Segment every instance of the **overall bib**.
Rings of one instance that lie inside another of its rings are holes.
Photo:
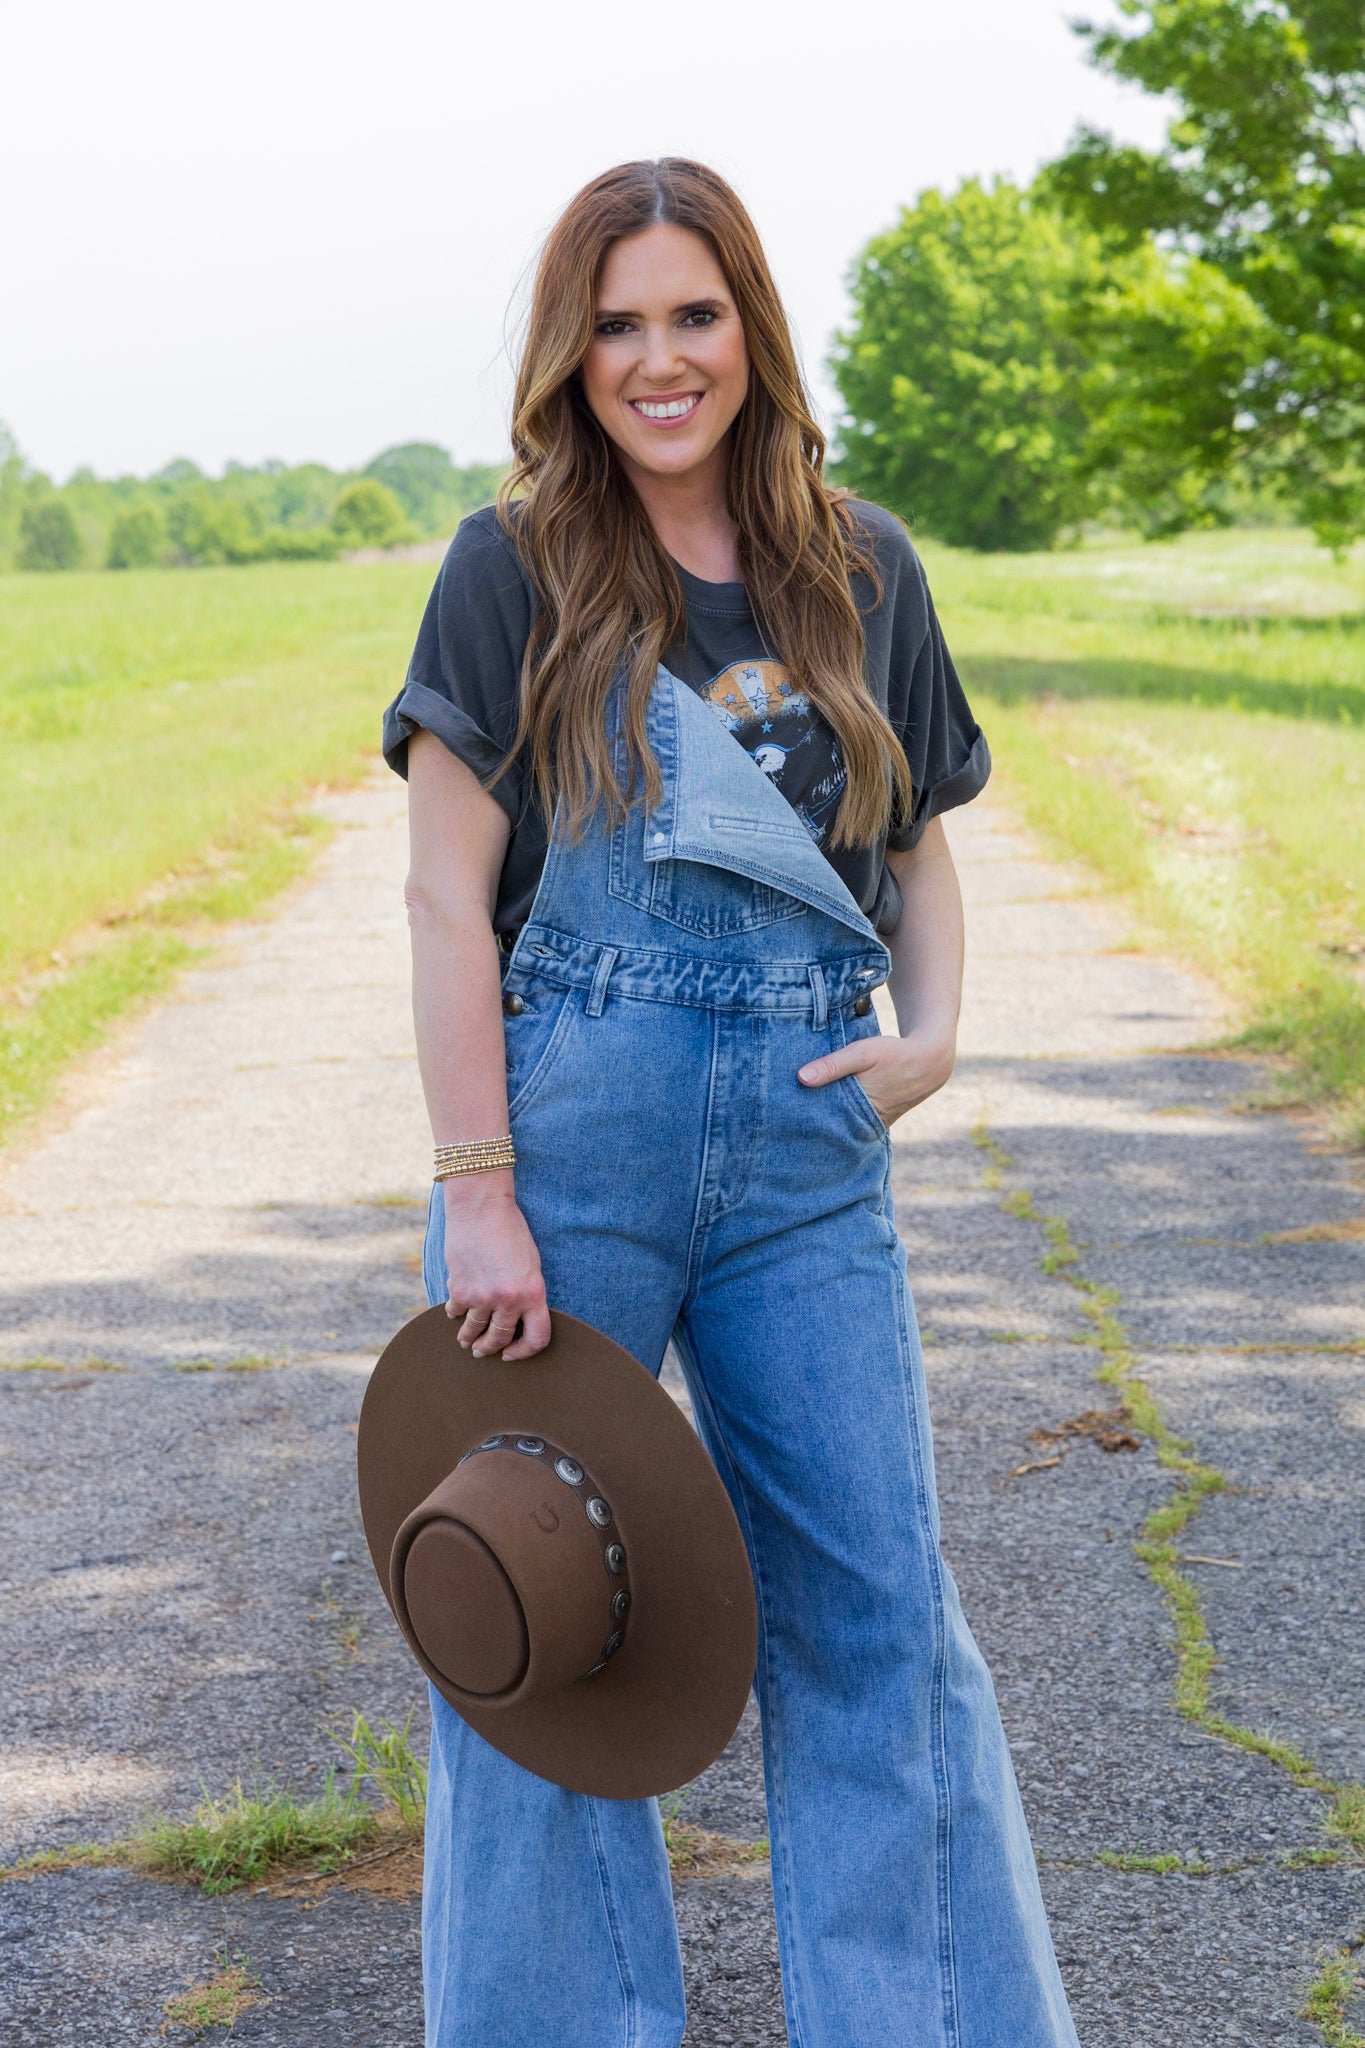
[[[554,830],[537,897],[504,971],[508,1076],[518,1201],[539,1247],[550,1305],[596,1324],[656,1374],[670,1338],[682,1363],[698,1427],[729,1491],[752,1563],[759,1611],[758,1692],[787,2027],[793,2048],[1077,2048],[991,1682],[941,1556],[923,1364],[890,1191],[890,1138],[856,1077],[809,1089],[796,1078],[804,1061],[879,1030],[866,996],[889,972],[889,952],[785,800],[693,690],[661,668],[647,716],[664,796],[608,831],[599,810],[578,846]],[[602,1800],[556,1788],[489,1748],[434,1691],[422,1925],[428,2048],[678,2048],[685,2027],[681,1960],[657,1801]],[[443,1206],[434,1187],[424,1258],[429,1300],[446,1299]]]

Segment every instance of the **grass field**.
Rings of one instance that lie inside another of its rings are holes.
[[[948,636],[1008,788],[1029,822],[1054,849],[1080,861],[1130,908],[1138,934],[1171,947],[1212,973],[1235,998],[1248,1044],[1286,1055],[1286,1096],[1335,1104],[1344,1134],[1365,1142],[1365,558],[1337,566],[1302,534],[1256,531],[1197,536],[1159,545],[1105,546],[1045,557],[973,558],[926,546],[924,554]]]
[[[1365,1137],[1365,559],[1337,566],[1303,535],[1255,531],[1026,557],[979,557],[923,546],[947,635],[991,739],[1001,779],[1050,846],[1082,862],[1130,907],[1136,930],[1197,960],[1234,994],[1252,1042],[1282,1053],[1303,1097],[1336,1102],[1345,1126]],[[96,1042],[112,1016],[162,987],[216,921],[248,912],[306,864],[318,837],[301,804],[310,786],[351,780],[373,759],[380,710],[399,684],[432,573],[430,565],[390,563],[0,578],[0,864],[7,882],[0,942],[0,1136],[42,1104],[69,1058]]]
[[[424,564],[282,565],[188,571],[0,578],[0,870],[7,879],[0,935],[0,1137],[42,1103],[67,1060],[96,1041],[111,1017],[165,985],[214,922],[246,913],[301,869],[318,835],[299,803],[309,786],[355,779],[374,757],[380,709],[399,686],[433,570]]]

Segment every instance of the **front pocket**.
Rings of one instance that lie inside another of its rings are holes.
[[[889,1129],[857,1075],[848,1073],[829,1085],[843,1093],[852,1114],[858,1118],[868,1130],[884,1140],[889,1137]],[[866,1018],[846,1017],[836,1012],[830,1017],[831,1035],[835,1049],[866,1039],[878,1038],[883,1034],[874,1010],[870,1010]]]
[[[522,1111],[543,1085],[566,1042],[579,1007],[580,991],[557,987],[541,980],[518,990],[526,1007],[516,1016],[504,1015],[509,1121]]]

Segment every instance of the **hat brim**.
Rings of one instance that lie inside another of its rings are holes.
[[[434,1307],[411,1320],[384,1350],[367,1385],[358,1432],[359,1493],[366,1539],[385,1597],[394,1606],[388,1566],[398,1528],[466,1453],[494,1432],[542,1435],[579,1456],[610,1502],[629,1563],[633,1602],[622,1648],[604,1669],[548,1697],[498,1708],[474,1709],[464,1695],[433,1681],[463,1719],[494,1748],[539,1776],[575,1791],[622,1800],[658,1794],[686,1784],[720,1755],[741,1717],[754,1678],[757,1616],[751,1575],[735,1513],[711,1459],[673,1399],[629,1353],[591,1325],[554,1310],[550,1344],[530,1359],[476,1358],[461,1348],[445,1307]]]

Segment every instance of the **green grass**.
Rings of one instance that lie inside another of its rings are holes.
[[[380,712],[400,683],[432,574],[429,564],[275,565],[242,569],[0,578],[0,866],[7,878],[6,916],[0,930],[0,1136],[43,1104],[66,1063],[99,1040],[112,1018],[161,991],[217,922],[251,913],[308,864],[323,834],[299,807],[310,787],[352,782],[376,756]]]
[[[1057,556],[977,558],[929,546],[924,551],[949,640],[992,745],[1002,780],[1028,822],[1055,851],[1084,865],[1103,889],[1121,898],[1146,942],[1173,947],[1215,977],[1233,1001],[1244,1045],[1286,1057],[1285,1098],[1335,1105],[1344,1133],[1365,1142],[1365,557],[1336,566],[1300,535],[1258,532],[1195,536],[1150,547],[1092,547]]]
[[[160,2031],[164,2036],[170,2029],[185,2029],[197,2040],[211,2028],[232,2029],[237,2018],[258,2001],[261,1982],[248,1959],[236,1952],[229,1961],[225,1943],[215,1954],[215,1968],[208,1978],[167,1999],[162,2008],[167,2021]]]
[[[1365,1980],[1357,1966],[1357,1958],[1365,1940],[1363,1936],[1344,1947],[1325,1956],[1301,2009],[1301,2015],[1319,2027],[1329,2048],[1365,2048],[1365,2039],[1350,2022],[1349,2009],[1365,1990]]]
[[[155,1816],[136,1834],[107,1843],[80,1843],[61,1849],[37,1851],[0,1871],[0,1879],[19,1879],[75,1867],[120,1866],[161,1878],[186,1880],[210,1894],[224,1893],[288,1870],[327,1874],[347,1863],[361,1846],[385,1831],[386,1813],[359,1799],[355,1784],[343,1792],[329,1778],[321,1796],[303,1802],[282,1786],[246,1787],[239,1780],[221,1797],[205,1795],[189,1819]]]
[[[1337,1105],[1344,1131],[1365,1137],[1365,549],[1337,565],[1301,534],[1254,531],[1192,536],[1157,545],[1098,543],[1050,556],[978,557],[926,544],[924,552],[950,642],[992,741],[1002,780],[1052,848],[1087,865],[1101,888],[1121,896],[1148,942],[1174,947],[1216,976],[1234,1000],[1245,1044],[1283,1057],[1288,1095]],[[111,1019],[162,991],[222,920],[249,914],[310,862],[320,831],[299,807],[310,785],[346,783],[374,759],[379,712],[399,684],[432,574],[429,564],[268,564],[245,569],[0,578],[0,866],[14,885],[0,937],[0,1138],[44,1104],[68,1062],[99,1042]]]
[[[205,1798],[188,1821],[165,1819],[153,1821],[138,1839],[133,1862],[153,1874],[183,1877],[213,1895],[261,1880],[279,1868],[303,1868],[323,1872],[338,1868],[380,1828],[379,1812],[356,1799],[354,1786],[342,1793],[329,1781],[321,1796],[303,1803],[284,1790],[246,1790],[239,1781],[220,1799]]]
[[[428,1772],[411,1748],[409,1733],[412,1716],[411,1709],[401,1729],[385,1722],[377,1732],[371,1729],[364,1714],[355,1712],[350,1738],[336,1738],[354,1766],[353,1787],[367,1779],[407,1832],[417,1840],[423,1836]]]

